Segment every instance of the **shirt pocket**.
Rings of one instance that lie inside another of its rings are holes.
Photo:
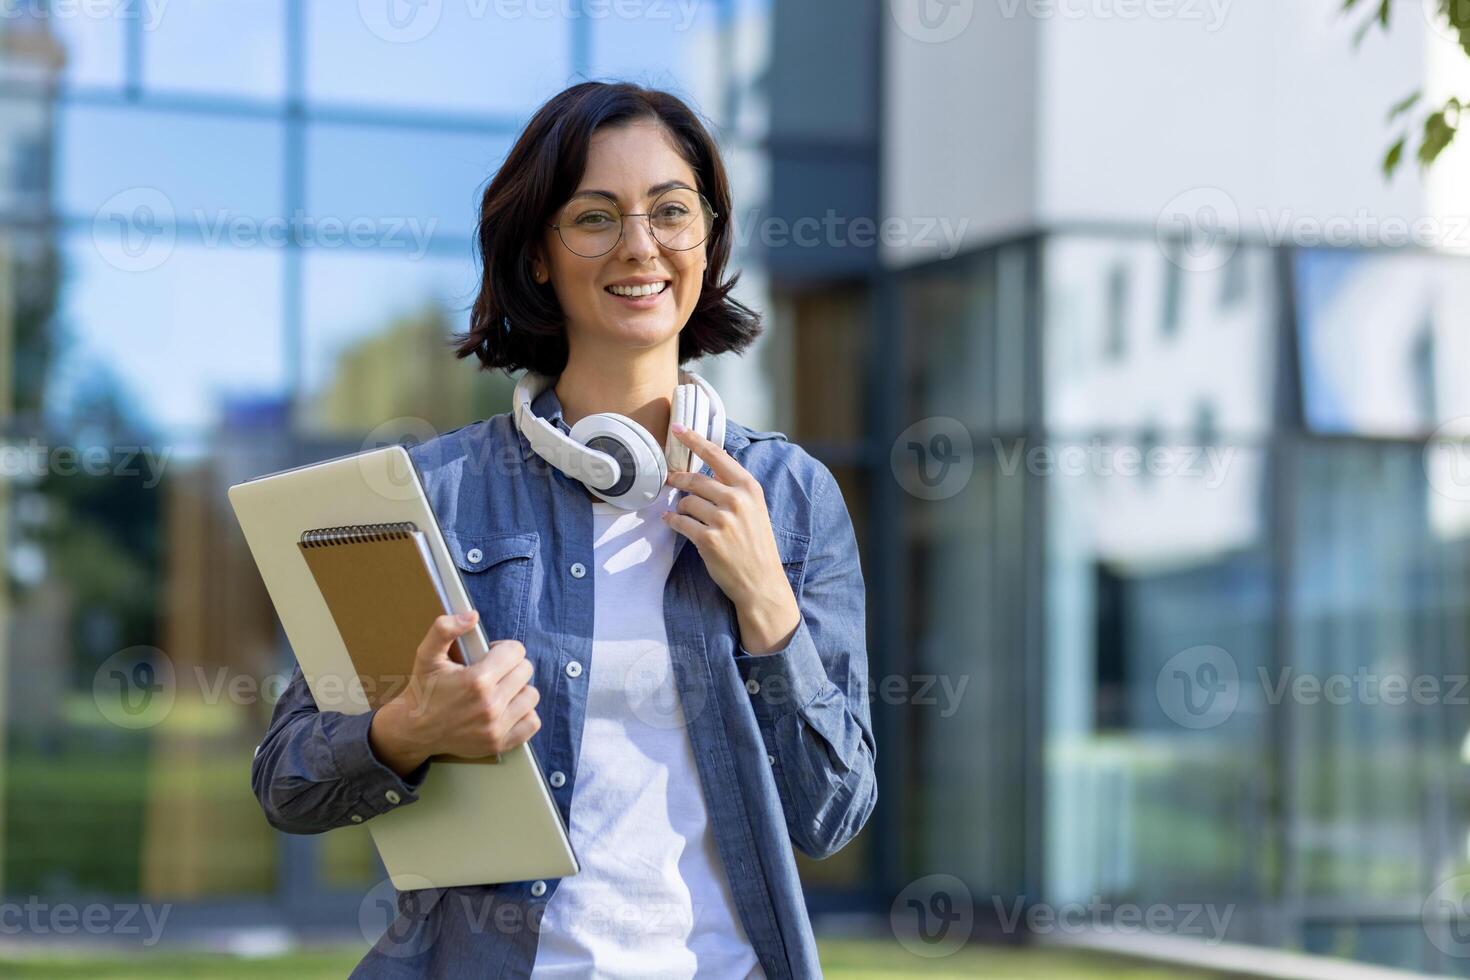
[[[487,639],[491,642],[504,639],[524,640],[527,607],[539,537],[538,532],[519,532],[484,534],[461,534],[445,532],[444,538],[452,559],[459,570],[472,605],[479,611]]]
[[[809,550],[810,536],[773,525],[774,535],[782,565],[795,596],[799,599],[804,578],[805,565]]]

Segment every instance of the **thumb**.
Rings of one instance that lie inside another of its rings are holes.
[[[449,650],[457,638],[473,630],[478,620],[478,612],[473,610],[468,613],[442,615],[436,618],[417,649],[415,657],[415,669],[442,669],[446,665],[462,666]]]

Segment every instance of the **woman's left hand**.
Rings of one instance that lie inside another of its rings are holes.
[[[710,466],[713,477],[691,472],[671,473],[666,484],[688,493],[662,519],[695,544],[712,578],[735,605],[740,618],[743,645],[754,654],[783,645],[799,622],[800,611],[780,559],[760,483],[722,448],[683,426],[674,430],[675,436]]]

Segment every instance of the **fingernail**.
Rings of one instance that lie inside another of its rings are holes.
[[[673,432],[677,434],[687,431],[687,427],[679,423],[673,422],[671,427]]]
[[[476,615],[475,611],[457,613],[457,618],[460,623],[464,625],[468,625],[474,622]]]

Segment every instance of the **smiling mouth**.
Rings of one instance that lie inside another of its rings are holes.
[[[605,291],[612,295],[627,299],[644,299],[660,295],[672,285],[669,281],[659,283],[633,287],[613,286],[605,287]]]

